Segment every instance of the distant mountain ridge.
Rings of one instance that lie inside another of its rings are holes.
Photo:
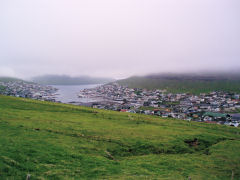
[[[174,73],[154,74],[143,76],[135,76],[125,79],[117,81],[119,84],[126,85],[133,88],[159,89],[165,89],[169,92],[178,93],[191,93],[196,94],[209,92],[214,91],[221,91],[240,92],[240,73],[223,73],[220,72],[216,73]]]
[[[115,79],[107,78],[92,77],[86,76],[73,77],[66,75],[42,75],[44,76],[39,76],[32,78],[32,81],[40,84],[51,85],[76,85],[93,84],[103,84],[111,82],[115,81],[113,80]]]

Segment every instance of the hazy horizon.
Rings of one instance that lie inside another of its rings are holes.
[[[135,75],[143,75],[155,73],[208,72],[214,71],[223,72],[240,71],[240,0],[234,0],[147,0],[104,0],[100,1],[94,0],[85,1],[79,0],[38,0],[34,1],[28,0],[1,0],[0,5],[0,76],[12,76],[26,79],[35,76],[50,74],[77,76],[86,75],[96,77],[106,77],[120,79]]]

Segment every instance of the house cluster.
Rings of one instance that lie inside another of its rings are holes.
[[[97,102],[93,102],[90,106],[96,108],[113,110],[125,112],[140,113],[151,115],[155,115],[163,117],[169,117],[187,120],[190,121],[201,121],[209,123],[213,123],[224,124],[234,126],[238,126],[240,122],[240,114],[236,113],[240,111],[240,94],[223,92],[214,92],[197,95],[190,94],[186,93],[180,93],[176,94],[168,93],[164,90],[149,90],[136,88],[134,89],[123,86],[116,83],[113,83],[101,86],[91,89],[85,89],[79,92],[79,98],[102,99]]]
[[[2,87],[0,91],[0,94],[12,96],[27,98],[38,99],[36,100],[53,101],[53,102],[55,101],[55,97],[54,97],[57,90],[57,89],[50,86],[45,86],[34,83],[27,82],[21,81],[16,81],[12,82],[0,82],[0,86]]]

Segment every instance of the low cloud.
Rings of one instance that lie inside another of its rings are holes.
[[[0,67],[0,76],[14,77],[18,76],[17,75],[14,70],[8,67]]]
[[[151,73],[172,72],[230,70],[240,68],[240,0],[234,0],[119,0],[50,0],[41,0],[37,1],[27,0],[0,0],[0,57],[1,75],[18,75],[25,78],[43,74],[67,74],[72,76],[85,75],[118,78],[123,78],[133,75],[139,75]]]

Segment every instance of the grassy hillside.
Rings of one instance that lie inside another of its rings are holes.
[[[0,86],[0,93],[4,91],[5,89],[5,87],[1,85]]]
[[[0,82],[10,82],[23,81],[23,80],[17,78],[7,77],[0,77]]]
[[[100,110],[82,107],[17,98],[12,97],[0,96],[0,179],[25,179],[27,174],[31,174],[31,179],[186,179],[190,177],[193,179],[231,179],[232,174],[235,179],[240,179],[240,157],[239,153],[240,145],[240,130],[237,128],[171,119],[163,119],[157,117]]]
[[[176,93],[187,92],[195,94],[211,92],[212,91],[221,91],[240,92],[240,78],[238,77],[227,77],[227,78],[223,76],[218,77],[214,76],[188,76],[174,75],[170,76],[166,75],[163,76],[161,75],[157,76],[134,77],[118,81],[121,85],[126,85],[133,88],[159,89],[165,89],[169,92]]]

